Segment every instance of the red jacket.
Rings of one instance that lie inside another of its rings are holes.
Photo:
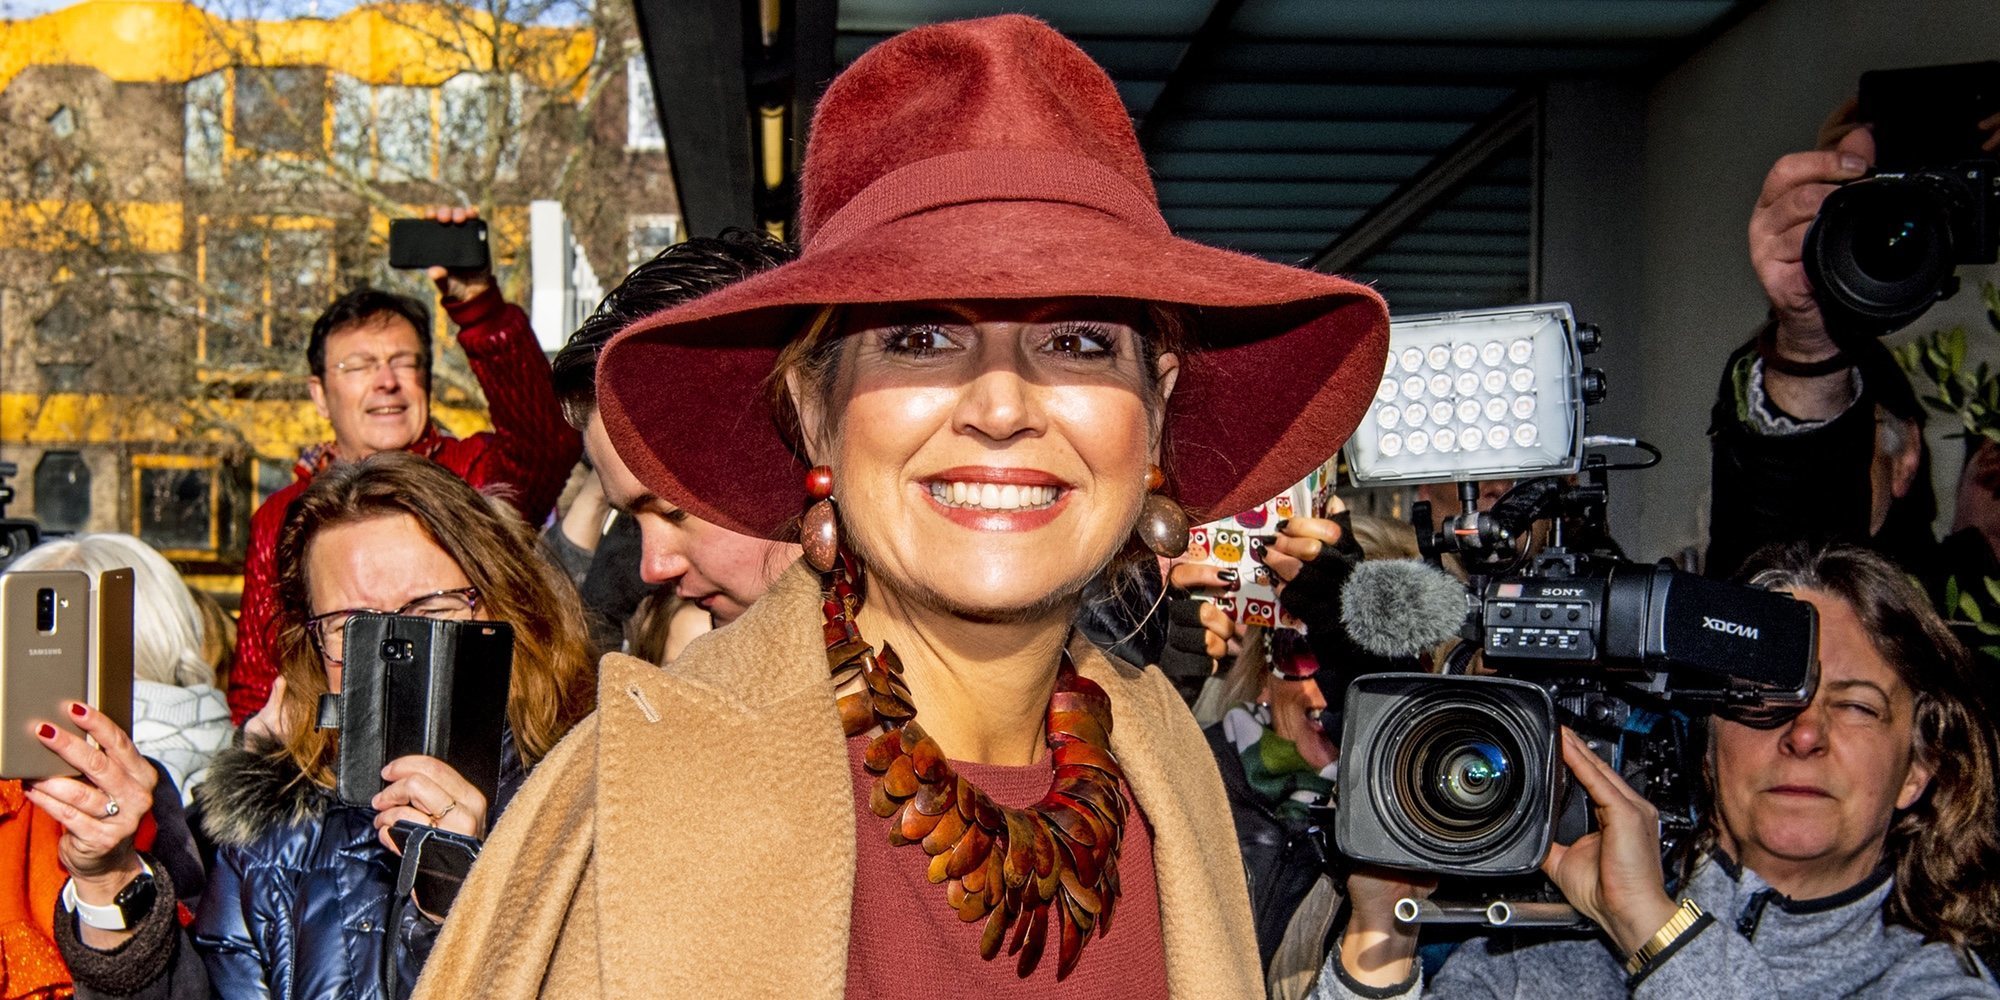
[[[564,419],[553,389],[550,366],[531,330],[526,314],[491,289],[473,299],[445,306],[488,403],[493,430],[459,440],[434,427],[409,447],[463,477],[470,485],[507,499],[531,525],[539,525],[547,518],[581,452],[580,436]],[[277,580],[275,549],[289,506],[334,455],[330,444],[311,449],[295,468],[296,481],[270,496],[253,515],[245,569],[236,661],[230,677],[228,697],[234,719],[239,725],[263,706],[277,672],[272,632]]]

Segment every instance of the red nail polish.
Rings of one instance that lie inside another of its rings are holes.
[[[80,719],[88,716],[88,708],[83,703],[73,703],[70,708],[70,713]]]
[[[43,723],[38,726],[37,733],[39,737],[45,740],[52,740],[56,735],[56,728],[49,724]]]

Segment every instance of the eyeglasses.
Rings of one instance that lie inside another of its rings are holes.
[[[330,664],[338,665],[343,662],[345,630],[350,619],[357,614],[388,614],[446,620],[467,620],[479,607],[480,594],[475,586],[435,592],[415,599],[390,613],[370,608],[341,609],[309,618],[303,626],[318,653]]]
[[[417,354],[400,353],[385,360],[371,356],[355,356],[341,360],[332,366],[333,370],[344,378],[359,379],[374,376],[386,364],[397,377],[413,376],[421,372],[422,358]]]

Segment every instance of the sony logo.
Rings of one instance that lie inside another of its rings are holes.
[[[1585,597],[1585,590],[1579,587],[1565,588],[1545,587],[1540,591],[1540,596],[1561,598],[1572,597]]]
[[[1708,616],[1704,616],[1702,620],[1702,628],[1754,640],[1758,638],[1760,632],[1757,628]]]

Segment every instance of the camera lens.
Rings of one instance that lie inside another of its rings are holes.
[[[1394,718],[1383,720],[1382,733],[1393,734],[1372,767],[1376,801],[1387,832],[1417,856],[1448,866],[1477,865],[1493,857],[1509,856],[1538,835],[1537,816],[1546,827],[1550,776],[1542,761],[1554,728],[1520,694],[1491,685],[1437,685],[1420,698],[1406,700]]]
[[[1808,233],[1803,256],[1809,282],[1835,330],[1858,327],[1873,335],[1889,332],[1916,318],[1941,296],[1953,272],[1952,197],[1932,179],[1884,175],[1843,186],[1828,196]]]
[[[1436,843],[1452,847],[1475,846],[1506,827],[1520,801],[1520,773],[1513,761],[1520,759],[1519,741],[1486,705],[1443,706],[1415,723],[1392,760],[1394,786],[1415,832]]]
[[[1501,796],[1504,785],[1512,776],[1512,768],[1504,751],[1491,743],[1475,742],[1451,751],[1439,771],[1436,788],[1438,799],[1452,808],[1474,814],[1487,810]]]

